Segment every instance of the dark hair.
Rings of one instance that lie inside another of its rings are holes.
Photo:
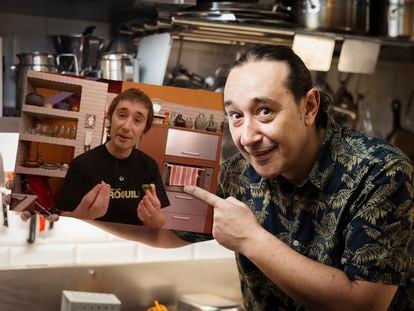
[[[285,80],[285,86],[292,92],[297,105],[300,101],[313,86],[312,77],[310,72],[301,59],[292,49],[286,46],[276,45],[261,45],[251,47],[232,65],[232,69],[249,62],[260,61],[264,60],[269,61],[276,61],[285,62],[289,67],[289,73]],[[320,106],[316,118],[316,127],[325,127],[327,119],[327,109],[331,102],[331,100],[328,94],[320,92]]]
[[[143,133],[145,133],[151,128],[153,121],[154,115],[152,102],[148,95],[144,93],[144,92],[137,88],[129,88],[118,94],[112,101],[109,107],[107,112],[109,120],[111,120],[113,114],[116,108],[120,101],[130,101],[134,103],[142,103],[147,110],[148,110],[148,114],[145,127]],[[108,127],[108,133],[110,128],[110,124]]]

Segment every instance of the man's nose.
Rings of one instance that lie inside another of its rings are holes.
[[[244,147],[245,146],[253,145],[254,144],[261,140],[262,135],[261,134],[258,126],[255,121],[255,120],[246,119],[243,125],[242,124],[241,143]]]
[[[133,118],[129,117],[123,120],[122,127],[125,130],[130,130],[132,126],[133,122]]]

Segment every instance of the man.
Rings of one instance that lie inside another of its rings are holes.
[[[310,74],[302,62],[289,48],[269,46],[250,49],[233,67],[228,77],[224,91],[225,107],[233,140],[240,152],[222,166],[219,194],[224,200],[198,189],[190,188],[189,192],[215,206],[213,236],[222,245],[235,251],[239,270],[245,307],[249,310],[294,310],[303,308],[321,310],[339,309],[344,310],[405,310],[414,309],[413,264],[414,241],[413,166],[400,151],[383,142],[348,129],[341,129],[326,114],[326,101],[312,85]],[[192,241],[197,239],[189,234],[183,234],[184,239]]]
[[[414,310],[413,263],[414,241],[413,166],[400,151],[384,142],[338,126],[326,113],[328,101],[312,85],[311,76],[301,60],[289,48],[278,46],[263,46],[248,50],[235,64],[229,74],[224,91],[225,107],[233,140],[240,152],[222,165],[218,197],[193,186],[185,190],[214,206],[213,237],[222,245],[235,251],[244,302],[245,310],[380,310]],[[142,241],[153,246],[174,247],[208,238],[199,234],[161,230],[146,230],[101,224],[104,228],[125,238]]]
[[[107,118],[109,122],[108,131],[110,138],[108,142],[80,155],[73,160],[66,175],[62,189],[59,194],[56,204],[56,208],[62,211],[62,215],[68,215],[82,219],[115,222],[161,228],[165,221],[165,216],[160,209],[170,204],[155,160],[136,148],[144,134],[151,128],[153,119],[153,107],[150,98],[140,90],[133,87],[122,92],[115,97],[108,109]],[[153,184],[152,189],[142,189],[149,184]],[[145,205],[144,201],[150,201],[154,203]],[[90,204],[81,205],[82,201]],[[78,208],[79,205],[87,208]]]

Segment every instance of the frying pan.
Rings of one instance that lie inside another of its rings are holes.
[[[391,104],[393,113],[393,128],[392,132],[388,135],[387,140],[392,144],[399,148],[402,151],[410,158],[413,163],[414,161],[414,133],[406,129],[401,126],[400,116],[401,110],[401,103],[398,99],[394,99]]]

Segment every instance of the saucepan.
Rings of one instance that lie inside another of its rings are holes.
[[[402,127],[400,118],[401,112],[401,103],[398,99],[394,99],[391,104],[393,113],[393,129],[387,138],[389,142],[397,147],[402,151],[414,162],[414,133],[409,130]]]
[[[305,28],[323,30],[339,31],[365,34],[369,32],[370,22],[370,0],[296,0],[298,1],[293,1],[292,10],[293,19],[298,25]]]

